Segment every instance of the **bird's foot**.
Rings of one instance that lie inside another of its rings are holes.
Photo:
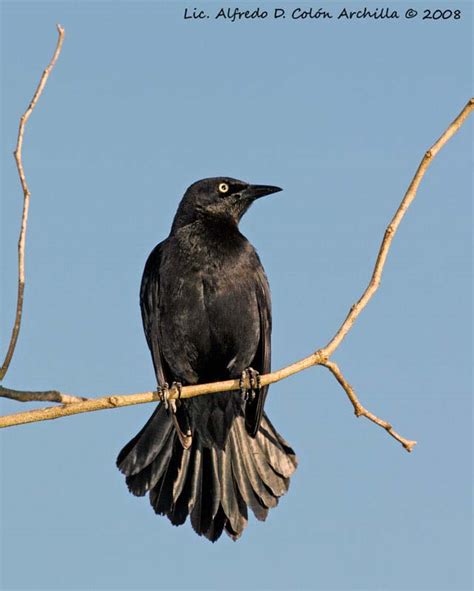
[[[170,389],[168,383],[165,383],[158,387],[158,394],[160,399],[163,403],[167,411],[176,414],[177,404],[177,400],[181,400],[181,393],[182,387],[181,383],[177,382],[172,383],[171,389],[176,388],[178,391],[178,399],[170,398]]]
[[[242,372],[240,380],[240,389],[243,398],[245,402],[252,401],[256,396],[261,387],[260,380],[260,376],[259,372],[250,367]],[[248,380],[250,388],[246,388],[244,385],[246,380]]]
[[[178,392],[178,395],[177,400],[181,400],[182,389],[182,385],[181,382],[173,381],[172,386],[172,388],[176,388]]]

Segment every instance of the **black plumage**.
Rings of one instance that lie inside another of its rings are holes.
[[[143,323],[159,387],[167,383],[195,384],[240,377],[249,367],[263,374],[270,372],[271,332],[271,301],[267,279],[256,251],[238,229],[239,220],[256,198],[279,191],[277,187],[253,185],[230,178],[219,177],[198,181],[187,190],[177,210],[169,237],[154,248],[147,261],[143,275],[140,296]],[[139,497],[148,493],[155,512],[166,515],[175,526],[184,523],[189,514],[195,532],[215,542],[224,530],[233,539],[239,538],[247,523],[249,506],[259,520],[265,520],[269,510],[288,489],[289,479],[298,464],[294,452],[274,428],[263,410],[268,387],[256,388],[254,396],[239,392],[211,394],[178,401],[174,412],[160,403],[145,426],[122,450],[117,459],[118,468],[125,474],[128,489]]]

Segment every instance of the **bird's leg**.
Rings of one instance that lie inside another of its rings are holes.
[[[178,392],[178,398],[169,400],[169,403],[172,408],[172,417],[176,432],[181,443],[184,449],[188,449],[192,443],[192,434],[190,428],[187,429],[186,433],[182,430],[177,418],[176,413],[177,406],[181,405],[181,398],[182,384],[179,382],[172,382],[172,388],[175,387]]]
[[[171,417],[178,437],[184,449],[188,449],[192,443],[192,434],[189,428],[185,434],[179,424],[176,414],[178,405],[177,402],[181,403],[181,396],[182,384],[179,382],[173,382],[171,388],[176,388],[178,391],[178,399],[169,399],[170,389],[168,383],[164,382],[162,385],[158,386],[158,392],[160,399],[163,403],[166,410]]]
[[[243,398],[245,402],[252,401],[256,396],[261,387],[260,382],[260,376],[259,372],[250,367],[242,372],[240,380],[240,389]],[[244,383],[246,379],[248,379],[250,388],[245,388]]]

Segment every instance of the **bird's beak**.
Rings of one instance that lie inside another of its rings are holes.
[[[283,190],[279,187],[275,186],[261,185],[249,185],[242,193],[243,198],[250,198],[255,199],[281,191]]]

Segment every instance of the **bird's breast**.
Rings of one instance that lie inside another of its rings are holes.
[[[258,309],[252,263],[246,251],[242,249],[238,252],[223,248],[213,257],[208,250],[195,249],[193,257],[189,252],[181,251],[174,261],[167,259],[166,264],[170,267],[165,274],[166,282],[162,286],[162,314],[161,331],[165,334],[168,345],[166,355],[167,361],[172,367],[174,358],[181,358],[183,350],[192,371],[199,381],[225,379],[245,368],[253,357],[257,348],[260,334]],[[174,337],[172,343],[168,337],[171,333]],[[173,267],[174,273],[168,272]]]

